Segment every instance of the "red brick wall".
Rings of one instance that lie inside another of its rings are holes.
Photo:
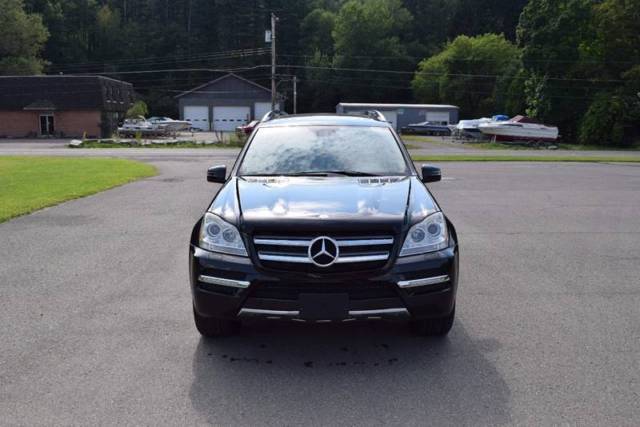
[[[65,137],[81,137],[86,132],[87,136],[94,137],[100,137],[100,131],[101,113],[98,111],[53,111],[54,123],[56,136],[61,134]],[[35,137],[40,136],[40,130],[39,117],[44,112],[34,111],[0,111],[0,137]]]

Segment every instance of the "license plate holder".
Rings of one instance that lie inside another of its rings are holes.
[[[300,314],[300,318],[308,320],[340,320],[348,317],[348,313],[349,299],[348,294],[299,294]]]

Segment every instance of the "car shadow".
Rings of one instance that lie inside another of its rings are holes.
[[[503,424],[511,422],[508,407],[510,391],[494,365],[486,357],[500,345],[494,340],[477,340],[470,337],[461,322],[456,322],[448,338],[438,339],[419,337],[410,333],[406,324],[398,323],[297,324],[267,322],[245,326],[239,336],[215,340],[201,339],[195,351],[193,361],[193,380],[190,397],[194,408],[209,422],[215,424],[285,425],[308,424],[338,425],[349,424],[437,424],[454,425]]]

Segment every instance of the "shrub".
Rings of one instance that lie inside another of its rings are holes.
[[[139,116],[147,117],[149,111],[146,103],[145,102],[140,100],[141,101],[137,101],[127,110],[126,115],[127,118],[136,118]]]
[[[580,143],[587,145],[623,145],[625,108],[624,103],[618,96],[605,92],[597,95],[594,99],[585,115],[581,121],[579,135]]]

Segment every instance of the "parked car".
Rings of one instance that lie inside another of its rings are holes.
[[[402,134],[411,135],[411,134],[418,135],[428,135],[451,136],[451,129],[445,124],[434,122],[426,121],[420,123],[410,124],[402,128],[401,131]]]
[[[258,120],[254,120],[247,124],[236,127],[236,133],[237,135],[242,137],[248,135],[252,132],[259,122]]]
[[[376,118],[322,114],[267,118],[258,124],[228,175],[226,166],[210,167],[206,180],[222,185],[205,213],[193,228],[190,243],[190,277],[195,325],[203,336],[212,337],[234,333],[244,318],[275,319],[310,322],[386,319],[406,319],[423,335],[446,335],[454,321],[458,278],[458,241],[454,226],[446,217],[425,184],[441,180],[441,170],[433,166],[423,165],[419,176],[404,146],[390,124],[380,115]]]

